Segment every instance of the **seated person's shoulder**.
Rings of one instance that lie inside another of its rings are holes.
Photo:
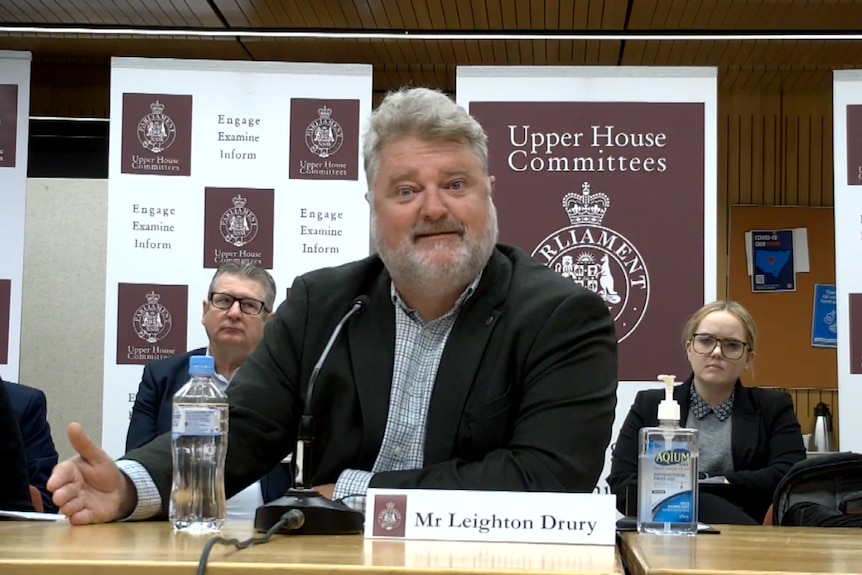
[[[635,398],[635,402],[647,402],[664,399],[664,389],[660,388],[656,388],[654,389],[647,389],[641,390],[637,392]]]
[[[190,356],[205,355],[207,347],[202,347],[187,352],[183,354],[154,361],[146,364],[145,367],[151,371],[159,372],[168,371],[185,368],[188,366]]]
[[[792,406],[792,399],[789,393],[783,390],[757,387],[747,387],[748,392],[754,398],[755,402],[760,408],[774,411],[780,409],[786,408],[788,406]]]
[[[42,390],[22,384],[10,382],[4,380],[3,382],[13,407],[17,407],[24,404],[28,404],[32,402],[41,403],[46,403],[46,396]]]

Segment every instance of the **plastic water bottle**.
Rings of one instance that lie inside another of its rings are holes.
[[[226,503],[224,483],[225,458],[228,438],[228,404],[226,396],[214,381],[214,358],[207,356],[191,356],[189,363],[190,380],[174,395],[172,418],[172,444],[173,478],[169,511],[169,518],[174,530],[193,533],[206,533],[218,531],[223,527],[226,515]]]

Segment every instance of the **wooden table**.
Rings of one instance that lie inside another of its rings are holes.
[[[736,573],[750,575],[816,573],[845,574],[862,572],[862,530],[802,527],[722,526],[715,526],[722,531],[716,535],[704,534],[693,537],[675,537],[646,535],[630,532],[622,534],[620,548],[624,564],[632,575],[660,574],[665,575],[676,575]]]
[[[515,572],[623,574],[622,564],[614,546],[549,545],[453,542],[365,540],[360,536],[275,536],[269,543],[241,550],[220,545],[214,548],[208,561],[207,574],[281,572],[302,575],[402,574],[441,575],[466,574],[507,575]],[[155,574],[194,574],[207,537],[174,533],[166,522],[125,523],[73,527],[65,523],[27,522],[0,522],[0,574],[33,575],[99,575],[113,573],[122,575]],[[228,524],[223,535],[244,539],[253,534],[249,526]]]

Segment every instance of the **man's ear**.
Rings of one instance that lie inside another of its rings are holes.
[[[201,322],[203,325],[205,315],[208,310],[208,307],[209,303],[207,300],[203,300],[202,305],[202,311]]]
[[[266,316],[264,322],[272,320],[275,316],[275,312],[269,312]]]
[[[495,190],[495,183],[496,181],[495,176],[491,175],[488,177],[489,185],[489,195],[493,196],[494,188]]]

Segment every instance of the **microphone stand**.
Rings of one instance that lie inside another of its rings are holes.
[[[304,404],[304,412],[300,419],[297,439],[302,446],[302,478],[298,486],[289,489],[285,495],[258,508],[255,515],[254,527],[256,531],[266,532],[279,521],[286,512],[296,510],[303,514],[304,521],[299,528],[282,528],[277,532],[285,534],[338,535],[363,533],[364,515],[341,502],[327,499],[311,486],[313,456],[312,455],[313,442],[315,434],[312,407],[313,390],[321,368],[344,325],[353,315],[361,312],[367,305],[369,300],[368,296],[361,296],[352,302],[351,309],[342,318],[336,326],[310,377]],[[297,453],[294,452],[294,462],[291,466],[296,482],[296,465]]]

